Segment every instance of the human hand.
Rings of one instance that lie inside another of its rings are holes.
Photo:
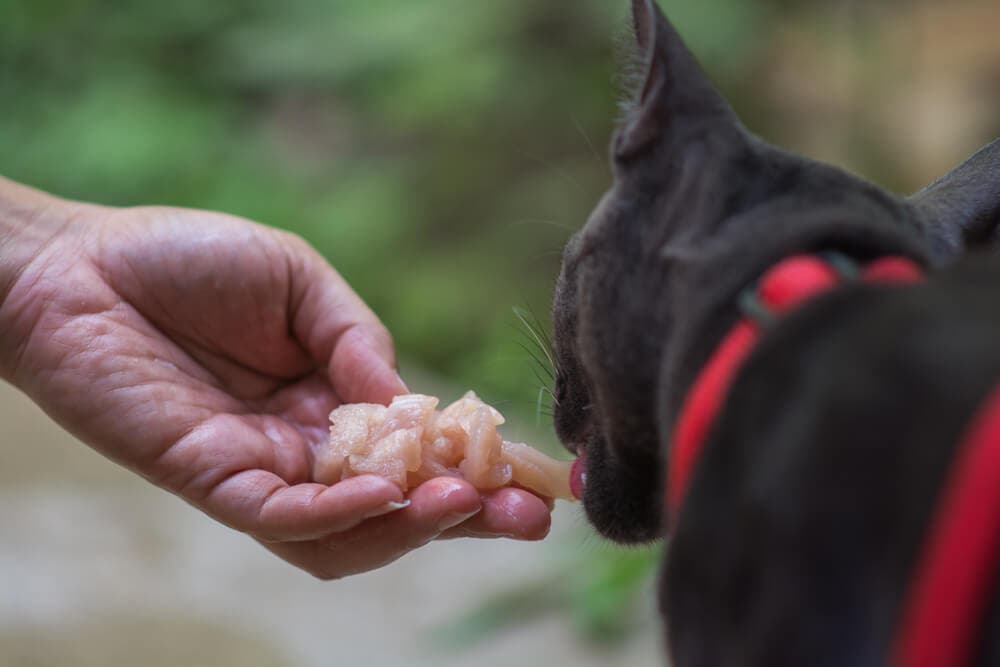
[[[340,276],[311,247],[293,235],[222,214],[166,208],[113,209],[58,200],[0,179],[0,375],[20,388],[68,430],[105,455],[182,498],[224,524],[247,533],[283,559],[325,580],[377,568],[436,538],[469,535],[541,539],[548,531],[549,509],[542,500],[520,489],[503,489],[483,496],[464,480],[434,479],[411,491],[406,508],[399,488],[380,478],[366,475],[328,486],[310,482],[313,448],[327,440],[329,411],[342,402],[386,402],[406,388],[395,371],[393,345],[387,330]]]

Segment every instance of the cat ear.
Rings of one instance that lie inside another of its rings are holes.
[[[718,117],[732,123],[733,118],[731,109],[709,80],[674,28],[662,13],[654,0],[632,0],[632,13],[636,40],[643,63],[643,80],[638,100],[619,135],[615,151],[617,156],[626,157],[640,151],[651,143],[671,133],[679,135],[693,123],[701,123]]]
[[[996,239],[1000,220],[1000,139],[996,139],[950,172],[910,198],[911,202],[921,208],[927,217],[933,239],[943,254],[953,256],[967,247],[986,244]]]

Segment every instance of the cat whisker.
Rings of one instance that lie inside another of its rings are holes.
[[[600,164],[604,164],[601,159],[599,154],[586,132],[575,116],[571,116],[571,119],[576,129],[583,138],[595,159]]]
[[[546,326],[544,326],[531,306],[529,304],[528,308],[528,312],[531,317],[534,324],[535,331],[541,336],[545,348],[551,352],[554,348],[550,336],[548,335]],[[553,366],[558,374],[559,367],[557,363],[553,359]]]
[[[523,341],[517,340],[515,341],[521,349],[529,352],[534,360],[544,367],[549,368],[547,361],[548,357],[544,352],[539,350],[539,345],[534,335],[528,332],[525,327],[510,323],[508,326],[514,331],[517,336],[523,339]],[[544,359],[539,359],[535,352],[539,351]]]
[[[554,406],[559,407],[559,402],[554,395],[552,391],[548,388],[543,386],[542,388],[550,397]]]
[[[538,372],[533,370],[534,375],[537,382],[539,383],[540,387],[546,390],[546,392],[552,395],[552,391],[548,388],[548,384],[538,373]]]
[[[541,416],[543,415],[550,419],[550,420],[554,418],[554,411],[550,408],[544,407],[543,398],[547,392],[551,397],[551,392],[545,387],[543,386],[539,388],[536,400],[536,427],[540,427]]]
[[[524,340],[520,341],[516,341],[519,346],[530,355],[533,360],[554,380],[555,374],[555,370],[550,360],[550,356],[545,349],[541,347],[535,337],[522,328],[518,328],[517,333]]]
[[[551,350],[550,346],[543,343],[542,335],[531,325],[523,311],[516,307],[512,310],[518,319],[522,323],[548,360],[549,364],[553,369],[557,369]]]
[[[543,361],[536,356],[528,346],[518,341],[518,345],[526,352],[537,365],[549,378],[549,382],[554,381],[554,373]]]
[[[534,323],[537,330],[542,336],[547,347],[551,349],[551,341],[544,326],[532,307],[529,305],[527,309]]]
[[[541,422],[542,406],[543,394],[544,387],[540,387],[537,395],[536,404],[536,418],[535,423],[536,427],[539,427]]]
[[[528,153],[522,150],[517,151],[524,157],[537,163],[549,169],[559,175],[569,183],[576,187],[583,196],[588,197],[592,194],[588,193],[581,183],[564,169],[562,169],[548,162],[541,158]]]

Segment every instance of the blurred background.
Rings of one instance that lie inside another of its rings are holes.
[[[610,179],[605,150],[622,94],[615,82],[628,3],[623,0],[422,0],[286,0],[280,3],[227,0],[0,0],[0,174],[64,196],[114,205],[165,204],[222,210],[300,233],[327,256],[392,329],[410,386],[452,399],[471,387],[510,416],[508,435],[557,451],[545,411],[544,376],[523,346],[530,344],[521,317],[547,325],[547,310],[562,243],[584,220]],[[435,544],[379,572],[323,586],[74,443],[5,385],[0,400],[0,666],[116,665],[439,665],[658,664],[659,642],[650,589],[656,550],[617,550],[594,538],[576,508],[559,506],[552,538],[542,545],[471,541]],[[994,1],[662,0],[661,4],[750,128],[776,144],[846,167],[898,192],[913,192],[1000,133],[1000,5]]]

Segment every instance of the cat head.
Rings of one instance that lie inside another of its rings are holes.
[[[634,102],[612,140],[613,183],[584,227],[567,244],[554,298],[555,428],[564,445],[585,457],[587,474],[583,502],[590,521],[607,537],[622,542],[650,541],[662,534],[663,457],[670,425],[688,384],[736,316],[735,295],[777,260],[795,252],[834,249],[863,258],[885,253],[906,254],[929,266],[951,260],[969,245],[989,241],[1000,218],[1000,142],[995,142],[944,178],[911,198],[898,197],[841,170],[770,147],[745,129],[652,0],[632,0],[634,31],[644,69]]]

